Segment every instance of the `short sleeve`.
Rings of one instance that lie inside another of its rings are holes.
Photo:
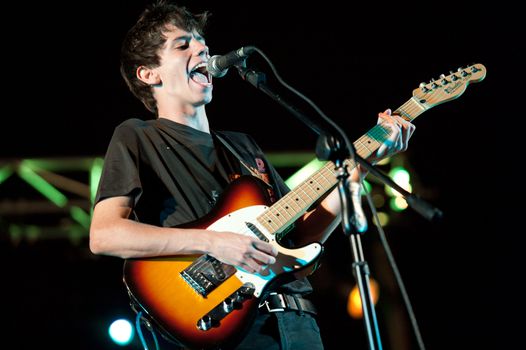
[[[104,160],[103,168],[95,200],[95,204],[102,200],[110,197],[123,196],[133,196],[135,204],[142,192],[141,182],[139,175],[139,146],[138,137],[135,129],[131,126],[124,123],[116,127],[109,144]]]

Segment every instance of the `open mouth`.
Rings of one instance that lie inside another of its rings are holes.
[[[207,68],[207,66],[206,62],[202,62],[198,64],[190,71],[189,77],[190,75],[190,79],[199,84],[205,86],[210,86],[211,84],[211,76],[208,72],[206,66]]]

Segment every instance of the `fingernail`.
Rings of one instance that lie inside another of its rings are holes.
[[[391,115],[391,109],[386,109],[385,113]]]

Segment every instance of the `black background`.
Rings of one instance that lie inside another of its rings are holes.
[[[386,233],[409,294],[427,349],[504,348],[519,343],[521,329],[512,317],[522,318],[522,221],[525,193],[520,167],[523,158],[524,118],[522,76],[524,43],[518,10],[507,6],[437,2],[430,4],[373,3],[313,2],[243,2],[233,3],[180,1],[196,11],[209,10],[213,13],[206,37],[212,54],[222,54],[244,45],[255,45],[272,60],[282,77],[291,85],[309,97],[354,140],[375,124],[377,113],[387,108],[395,109],[409,99],[419,83],[469,64],[482,63],[488,69],[484,81],[470,86],[459,98],[429,110],[415,121],[417,128],[405,157],[415,183],[414,191],[429,199],[446,214],[441,224],[430,223],[410,209],[395,215]],[[0,144],[0,159],[103,155],[114,127],[128,117],[148,118],[152,117],[130,94],[119,74],[118,52],[122,38],[147,1],[82,2],[25,4],[6,8],[3,35],[4,103]],[[1,254],[3,301],[7,306],[2,329],[3,340],[19,350],[39,346],[76,349],[118,349],[107,339],[106,328],[117,315],[133,318],[121,280],[122,262],[116,258],[92,256],[85,241],[76,246],[63,239],[13,245],[2,231]],[[311,130],[231,71],[226,77],[214,81],[214,98],[207,111],[212,127],[250,132],[266,151],[313,151],[316,137]],[[312,298],[321,309],[320,324],[327,349],[366,348],[362,320],[351,320],[345,313],[345,296],[353,282],[348,242],[337,229],[327,244],[322,266],[311,278],[316,290]],[[377,309],[385,349],[417,349],[414,335],[373,225],[363,238],[365,253],[375,277],[385,284]],[[247,61],[271,76],[268,66],[256,55]],[[9,190],[0,187],[0,197]]]

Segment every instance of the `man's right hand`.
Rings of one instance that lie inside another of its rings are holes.
[[[260,272],[268,266],[275,263],[278,252],[277,248],[270,244],[256,238],[230,232],[215,232],[214,237],[214,241],[208,254],[224,263],[238,267],[250,273],[256,273]]]

